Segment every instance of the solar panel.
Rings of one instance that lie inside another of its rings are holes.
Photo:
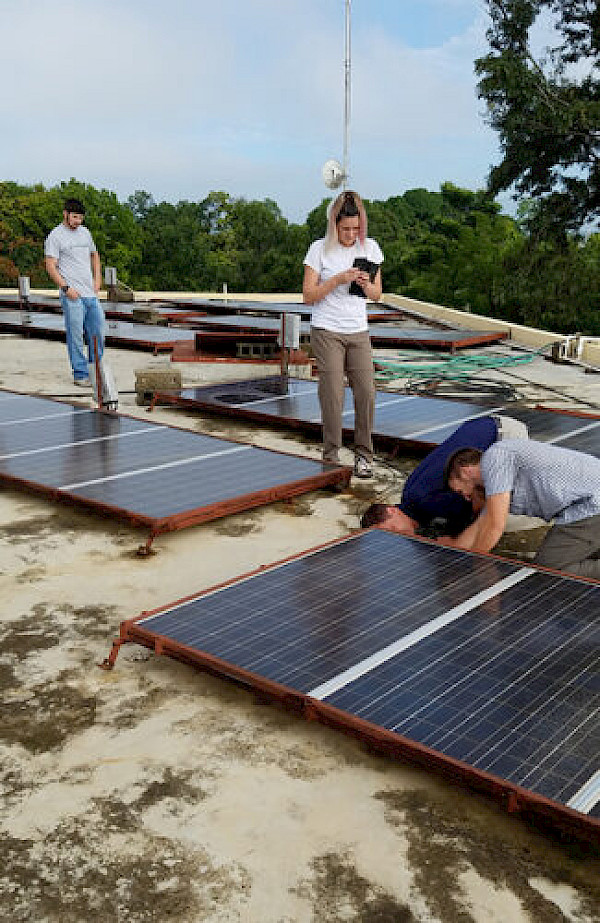
[[[121,415],[101,412],[59,401],[0,391],[0,479],[56,498],[89,506],[151,528],[151,541],[155,535],[347,480],[349,469],[279,452],[234,442]]]
[[[46,296],[35,294],[31,294],[27,300],[27,308],[34,310],[43,310],[50,311],[61,310],[59,298],[55,296]],[[0,306],[5,307],[19,308],[23,303],[18,293],[0,293]]]
[[[374,346],[386,347],[405,346],[410,347],[421,346],[433,349],[448,349],[452,351],[460,348],[497,343],[508,336],[507,331],[495,330],[443,329],[428,329],[421,326],[414,328],[395,327],[391,324],[384,325],[370,325],[369,330],[371,341]]]
[[[114,320],[107,322],[105,330],[105,342],[109,345],[136,348],[155,351],[171,351],[176,343],[185,342],[194,343],[194,332],[189,330],[153,325],[146,325]],[[23,312],[0,311],[0,329],[21,334],[46,338],[65,339],[64,316],[41,312],[30,313],[24,320]]]
[[[182,311],[195,309],[199,312],[217,314],[246,314],[272,316],[287,313],[297,313],[305,320],[309,321],[312,316],[312,306],[299,302],[278,302],[253,300],[215,299],[207,299],[181,296],[183,297],[160,300],[162,305],[167,304],[176,305]],[[398,320],[407,314],[403,311],[395,307],[379,303],[375,304],[367,302],[367,315],[370,320]],[[436,322],[428,319],[423,315],[421,319],[424,326],[438,326]],[[414,315],[410,320],[414,324]],[[448,325],[441,324],[442,329]]]
[[[301,302],[281,302],[208,298],[180,296],[176,298],[151,299],[147,302],[113,302],[103,299],[102,304],[106,316],[126,320],[132,316],[134,310],[138,308],[149,308],[168,319],[188,316],[193,317],[208,313],[218,314],[231,313],[248,313],[262,315],[279,315],[283,313],[298,313],[306,320],[310,320],[312,313],[312,307]],[[446,329],[449,325],[416,312],[379,302],[375,305],[368,301],[367,308],[368,317],[372,320],[397,320],[408,317],[414,325],[415,319],[424,326]],[[30,294],[26,309],[36,311],[62,312],[59,298],[54,296],[46,296]],[[21,306],[21,299],[17,293],[0,293],[0,306],[15,308]]]
[[[440,444],[465,421],[492,413],[503,413],[527,423],[531,438],[579,450],[600,457],[600,417],[527,408],[509,403],[449,400],[381,391],[377,391],[373,432],[374,440],[388,444],[405,444],[430,448]],[[318,431],[322,422],[316,382],[291,378],[286,393],[281,393],[281,378],[274,377],[261,380],[237,382],[185,389],[178,394],[159,393],[160,400],[183,406],[242,417],[265,423],[279,423]],[[351,438],[354,428],[354,411],[351,391],[346,387],[343,414],[344,436]]]
[[[453,350],[470,346],[494,343],[508,336],[505,331],[485,331],[454,329],[436,329],[421,325],[415,328],[394,325],[390,323],[369,326],[373,345],[385,347],[414,346]],[[126,346],[157,351],[170,350],[178,343],[194,343],[194,334],[186,329],[134,323],[121,319],[110,320],[106,328],[106,341],[109,345]],[[33,312],[1,310],[0,315],[0,329],[35,336],[65,339],[63,315],[37,310]],[[257,332],[278,334],[280,325],[279,317],[268,316],[244,315],[240,313],[197,317],[182,314],[181,322],[206,330],[228,330],[243,333]],[[133,307],[111,306],[104,304],[106,316],[121,318],[133,314]],[[272,304],[263,313],[294,313],[293,308],[304,309],[304,305]],[[176,319],[176,308],[168,309],[163,307],[158,309],[168,321]],[[301,335],[306,339],[310,336],[310,323],[303,319],[300,326]],[[236,310],[257,310],[256,305],[250,302],[239,302]],[[41,299],[40,306],[57,310],[57,301]],[[371,318],[381,319],[382,311],[371,310]],[[307,310],[300,310],[301,315],[307,317]]]
[[[507,334],[503,331],[478,331],[457,329],[441,330],[421,326],[414,328],[395,326],[391,323],[379,326],[370,326],[369,330],[372,343],[377,346],[407,346],[422,345],[432,348],[454,349],[474,345],[493,343],[505,338]],[[193,325],[198,328],[213,330],[237,330],[241,332],[266,331],[276,333],[279,329],[280,323],[277,318],[271,317],[233,315],[225,314],[199,318]],[[305,338],[310,335],[310,323],[301,320],[300,331]]]
[[[173,656],[243,680],[333,724],[360,732],[371,740],[454,774],[536,812],[550,813],[572,827],[600,833],[594,812],[600,803],[600,585],[518,565],[490,556],[474,555],[372,529],[156,612],[122,624],[120,640],[132,640]]]
[[[184,318],[190,314],[185,309],[172,304],[152,304],[148,302],[115,302],[102,299],[101,303],[105,316],[110,319],[130,321],[135,310],[149,310],[163,318],[165,323],[170,320],[176,320]],[[18,308],[26,313],[33,312],[47,312],[57,314],[62,314],[62,307],[58,297],[30,295],[26,303],[22,303],[17,294],[0,293],[0,307]],[[197,311],[195,316],[202,312]]]
[[[206,298],[191,296],[180,296],[174,298],[154,299],[163,304],[172,304],[184,309],[199,309],[211,311],[218,314],[231,311],[232,312],[242,311],[255,312],[259,314],[279,314],[284,312],[299,313],[309,316],[311,312],[311,307],[301,302],[281,302],[253,300],[233,299]]]

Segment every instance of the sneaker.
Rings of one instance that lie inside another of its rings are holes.
[[[87,378],[75,378],[73,383],[77,386],[82,387],[91,387],[91,383],[90,379],[86,377]]]
[[[357,455],[355,458],[354,469],[354,473],[356,477],[365,479],[373,477],[373,471],[370,463],[362,455]]]

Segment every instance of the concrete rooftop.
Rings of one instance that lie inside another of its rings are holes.
[[[498,806],[427,773],[370,753],[358,742],[281,712],[245,691],[133,645],[125,645],[111,674],[98,669],[122,620],[343,535],[357,526],[357,515],[375,498],[399,498],[404,478],[417,459],[378,460],[375,479],[338,494],[320,492],[158,538],[150,558],[135,555],[144,534],[118,523],[6,488],[0,494],[0,671],[2,710],[0,919],[37,922],[248,921],[255,923],[422,923],[593,923],[600,920],[600,858],[533,829]],[[73,395],[64,344],[4,335],[0,337],[0,387],[37,394]],[[538,359],[517,374],[501,373],[532,402],[591,411],[600,405],[600,376]],[[318,446],[307,437],[159,407],[152,418],[214,435],[231,435],[256,444],[319,457]],[[135,369],[172,366],[131,350],[106,351],[121,393],[121,410],[145,418],[146,410],[134,402]],[[182,363],[180,367],[185,384],[265,373],[262,366]],[[534,522],[515,522],[504,547],[527,555],[537,539]]]

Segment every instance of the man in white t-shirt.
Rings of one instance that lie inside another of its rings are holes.
[[[65,326],[67,348],[75,385],[86,387],[90,385],[88,362],[95,358],[94,343],[96,344],[98,359],[102,357],[104,342],[104,314],[97,297],[101,282],[101,270],[100,259],[90,232],[83,224],[85,213],[85,206],[78,199],[68,198],[64,204],[63,221],[50,232],[45,242],[45,265],[49,276],[59,288]],[[84,336],[88,344],[85,350]]]

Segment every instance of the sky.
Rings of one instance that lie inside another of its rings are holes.
[[[321,178],[321,165],[331,157],[342,160],[344,133],[345,0],[7,0],[0,0],[2,24],[0,180],[53,185],[70,177],[115,191],[122,201],[139,188],[147,191],[158,201],[201,200],[213,189],[250,199],[274,199],[288,220],[301,222],[328,192]],[[436,191],[445,180],[470,189],[483,188],[491,165],[499,160],[498,138],[484,122],[484,103],[477,98],[473,61],[487,50],[484,0],[352,0],[350,186],[369,199],[386,199],[418,186]]]

